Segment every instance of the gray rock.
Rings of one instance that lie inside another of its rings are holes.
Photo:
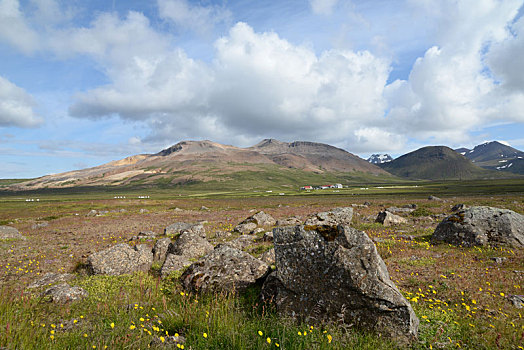
[[[209,210],[209,208],[205,206],[201,206],[200,210],[205,211]]]
[[[153,256],[153,262],[158,262],[162,263],[165,261],[169,245],[172,243],[170,238],[166,237],[167,238],[163,238],[156,241],[154,246],[152,250]]]
[[[498,264],[501,264],[507,260],[507,258],[505,257],[492,257],[491,260]]]
[[[205,230],[203,225],[201,224],[195,224],[183,222],[178,222],[173,224],[172,224],[165,228],[164,233],[166,235],[177,235],[185,231],[189,231],[195,233],[204,238],[206,237],[205,234]]]
[[[134,248],[139,254],[138,266],[148,266],[147,269],[148,271],[151,266],[153,262],[154,255],[151,248],[148,245],[144,244],[139,244],[134,247]]]
[[[252,234],[256,235],[262,233],[266,231],[264,228],[255,228],[257,229],[253,230]]]
[[[47,286],[60,282],[65,282],[73,278],[75,276],[66,272],[65,274],[57,273],[50,272],[45,274],[39,280],[35,281],[28,286],[27,285],[27,289],[33,289],[40,288],[46,286]]]
[[[508,298],[508,299],[513,305],[515,307],[521,309],[519,308],[524,308],[524,296],[522,295],[510,295]]]
[[[431,195],[428,197],[428,200],[437,201],[442,201],[442,199],[438,197]]]
[[[261,255],[259,259],[265,263],[269,266],[274,265],[275,263],[275,250],[276,249],[272,248],[271,249],[265,252]]]
[[[139,213],[142,214],[149,213],[149,210],[147,209],[143,208],[139,210]]]
[[[32,225],[31,228],[33,229],[37,229],[47,227],[49,224],[49,222],[45,221],[41,222],[39,222]]]
[[[72,287],[68,284],[64,282],[58,285],[52,286],[42,293],[42,296],[47,297],[53,302],[58,303],[65,303],[78,300],[88,296],[88,293],[83,289],[79,287]]]
[[[407,223],[407,219],[391,213],[388,211],[381,211],[377,216],[375,220],[375,222],[381,223],[385,226],[395,225]]]
[[[248,234],[252,232],[257,228],[257,224],[253,222],[250,222],[246,223],[241,223],[236,226],[235,225],[234,231],[237,232],[244,234]]]
[[[213,246],[205,239],[194,233],[190,231],[184,231],[168,248],[167,254],[181,255],[190,258],[196,258],[205,255],[213,250]]]
[[[268,266],[261,261],[242,251],[226,245],[218,245],[215,250],[186,269],[181,278],[182,283],[187,290],[203,293],[224,292],[236,292],[241,291],[252,285],[259,279],[265,276],[268,271]]]
[[[409,208],[403,207],[402,208],[396,207],[389,207],[385,210],[391,213],[410,213],[414,211],[414,209],[410,207]]]
[[[335,226],[338,225],[350,225],[352,220],[353,214],[353,208],[349,207],[342,207],[333,209],[327,212],[320,212],[309,218],[305,221],[304,225],[308,226],[323,225]]]
[[[139,247],[140,251],[138,251],[134,248],[122,243],[102,251],[90,255],[87,260],[87,271],[91,274],[97,274],[118,275],[130,273],[137,271],[148,271],[152,264],[153,255],[150,251],[148,255]]]
[[[244,250],[248,247],[254,244],[255,244],[257,237],[253,235],[242,235],[229,242],[223,243],[229,246],[240,250]]]
[[[97,215],[98,213],[98,211],[96,210],[90,210],[86,215],[86,216],[91,217],[93,217]]]
[[[208,241],[197,234],[191,231],[186,230],[178,237],[174,243],[169,244],[167,251],[167,255],[161,269],[161,276],[165,277],[171,273],[171,272],[179,270],[191,264],[191,259],[196,259],[214,250],[213,247]]]
[[[288,218],[279,220],[276,222],[276,226],[293,226],[302,224],[302,220],[300,218],[296,217],[292,217]]]
[[[5,239],[22,240],[26,240],[26,237],[20,234],[20,233],[16,228],[9,226],[2,226],[4,225],[0,226],[0,239]]]
[[[449,216],[439,223],[432,236],[432,242],[443,241],[454,245],[471,246],[483,246],[488,245],[499,246],[524,247],[524,215],[522,215],[510,210],[490,207],[472,207]]]
[[[234,229],[235,232],[239,232],[243,234],[249,233],[253,231],[258,227],[268,227],[276,225],[276,220],[270,215],[262,211],[260,211],[255,214],[247,218],[236,226]]]
[[[273,300],[280,315],[298,319],[307,323],[340,322],[366,330],[370,330],[394,339],[401,344],[408,343],[416,339],[419,322],[411,306],[390,279],[387,269],[375,246],[366,234],[348,226],[317,226],[317,230],[310,230],[308,226],[274,228],[276,262],[276,273],[271,274],[264,283],[262,295],[264,300]]]
[[[189,258],[184,256],[172,254],[167,254],[167,255],[161,269],[161,277],[164,278],[169,276],[172,272],[180,270],[189,266],[191,262]]]
[[[263,241],[266,242],[273,242],[274,238],[274,236],[272,231],[268,232],[265,232],[263,237],[262,238]]]
[[[463,204],[457,204],[455,205],[451,208],[452,213],[453,212],[460,211],[468,209],[467,208],[467,206]]]

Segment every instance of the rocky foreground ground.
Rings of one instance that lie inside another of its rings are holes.
[[[331,324],[363,330],[391,339],[400,347],[425,345],[443,347],[467,345],[472,340],[445,338],[447,324],[455,321],[442,322],[442,315],[453,315],[459,319],[484,319],[479,325],[468,323],[469,327],[486,327],[485,332],[494,343],[516,346],[524,335],[524,324],[519,309],[523,307],[524,243],[524,204],[521,198],[504,197],[482,198],[441,198],[431,197],[406,200],[360,200],[320,198],[317,203],[298,198],[285,204],[274,199],[157,202],[149,200],[137,205],[131,201],[96,202],[96,210],[82,202],[77,210],[73,207],[47,206],[33,207],[23,213],[6,211],[5,225],[0,226],[2,263],[0,269],[3,291],[32,291],[47,300],[68,304],[89,297],[89,293],[74,282],[83,275],[102,275],[115,276],[143,271],[162,280],[176,280],[186,293],[198,295],[221,292],[242,293],[253,286],[261,286],[259,301],[274,305],[280,316],[313,325]],[[427,340],[427,330],[440,322],[442,332]],[[508,329],[497,329],[493,321],[504,319]]]

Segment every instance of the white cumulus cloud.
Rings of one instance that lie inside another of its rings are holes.
[[[222,22],[228,22],[232,16],[231,12],[225,8],[217,5],[202,6],[192,4],[186,0],[158,0],[159,13],[160,17],[168,20],[182,28],[191,30],[201,34],[206,34],[210,33],[215,25]]]
[[[42,119],[36,116],[33,110],[35,103],[32,97],[26,91],[0,76],[0,126],[32,127],[37,126],[42,123]]]

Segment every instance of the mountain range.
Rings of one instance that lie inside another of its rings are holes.
[[[524,152],[497,141],[491,141],[475,146],[472,150],[465,148],[456,149],[455,151],[460,153],[480,167],[487,169],[514,173],[519,174],[524,174]]]
[[[386,171],[344,150],[326,144],[302,141],[289,143],[271,139],[266,139],[251,147],[241,148],[209,141],[182,141],[155,154],[140,154],[91,168],[46,176],[13,185],[10,189],[25,190],[47,188],[58,188],[84,186],[155,185],[173,186],[186,184],[213,182],[219,183],[218,187],[223,187],[225,182],[244,181],[252,179],[250,187],[257,187],[257,181],[262,185],[282,183],[294,187],[305,184],[297,181],[346,182],[353,178],[361,180],[370,176],[379,176],[392,177]]]
[[[244,148],[207,141],[182,141],[157,153],[136,155],[91,168],[50,175],[11,185],[10,190],[30,190],[46,188],[59,188],[97,186],[173,186],[205,184],[210,188],[234,188],[239,186],[251,189],[261,189],[272,185],[294,188],[307,184],[389,182],[398,181],[402,178],[439,180],[459,179],[498,178],[502,176],[516,176],[507,172],[522,169],[523,152],[497,142],[480,145],[471,150],[465,148],[456,150],[443,146],[428,146],[394,159],[386,155],[375,155],[367,161],[342,149],[325,144],[305,141],[284,142],[273,139],[266,139],[253,146]],[[372,163],[374,157],[377,164]]]

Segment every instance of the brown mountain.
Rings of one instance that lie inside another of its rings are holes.
[[[409,153],[397,158],[390,162],[379,165],[384,169],[397,176],[415,179],[443,180],[454,179],[475,179],[482,178],[497,177],[497,174],[481,168],[472,163],[469,159],[445,146],[428,146]]]
[[[150,185],[172,185],[199,182],[242,180],[243,174],[263,174],[267,177],[271,177],[271,173],[281,173],[285,170],[296,170],[282,177],[288,178],[311,174],[324,175],[323,179],[335,179],[332,174],[337,174],[347,178],[353,174],[389,175],[386,171],[344,150],[325,144],[300,141],[289,143],[268,139],[248,148],[240,148],[208,141],[184,141],[154,154],[136,155],[91,168],[46,176],[14,185],[10,189],[25,190],[44,188],[58,188],[82,186]]]

